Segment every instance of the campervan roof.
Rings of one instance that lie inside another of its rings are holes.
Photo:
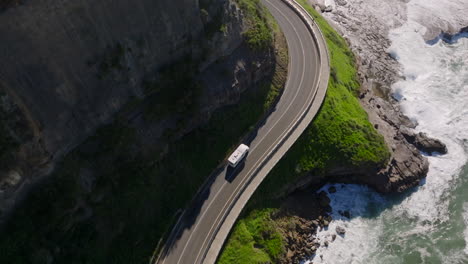
[[[237,164],[245,155],[248,152],[249,148],[247,145],[243,144],[241,144],[230,156],[228,159],[229,163],[233,166],[237,165]]]

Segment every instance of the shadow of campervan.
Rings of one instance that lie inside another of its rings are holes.
[[[247,153],[240,163],[235,167],[230,167],[232,166],[227,165],[226,169],[225,180],[229,182],[230,184],[234,180],[239,173],[239,172],[243,170],[245,166],[245,161],[247,158],[249,154],[248,151]]]

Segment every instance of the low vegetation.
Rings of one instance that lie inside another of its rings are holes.
[[[245,243],[246,237],[251,238],[261,237],[263,228],[268,228],[273,225],[269,216],[277,207],[279,202],[276,198],[284,186],[293,182],[308,173],[321,177],[325,176],[328,170],[335,167],[378,167],[384,165],[388,160],[390,155],[382,136],[378,134],[369,121],[366,113],[361,107],[356,96],[359,89],[359,84],[356,78],[355,60],[344,39],[312,8],[303,0],[298,0],[314,18],[322,30],[327,41],[331,62],[331,74],[326,97],[320,110],[315,119],[289,151],[270,173],[254,195],[244,213],[244,218],[238,221],[234,228],[219,260],[219,264],[235,263],[242,264],[265,263],[265,259],[272,261],[278,257],[277,252],[283,248],[282,243],[274,243],[276,250],[270,250],[267,245],[277,238],[264,238],[263,242],[256,245]],[[250,230],[249,236],[245,236],[247,223],[253,224],[257,227]],[[259,261],[248,261],[248,256],[263,256]]]
[[[220,258],[219,263],[227,264],[244,263],[275,263],[282,256],[283,250],[283,239],[275,221],[271,219],[271,214],[275,211],[271,209],[259,211],[254,211],[247,217],[238,221],[236,225],[236,231],[231,235],[231,239],[227,243],[225,250]]]
[[[271,31],[272,27],[276,27],[276,23],[267,23],[272,20],[271,16],[266,10],[266,9],[260,6],[261,4],[259,0],[235,0],[239,5],[245,12],[248,18],[247,21],[249,28],[244,34],[250,47],[256,50],[266,50],[272,41],[272,37]]]

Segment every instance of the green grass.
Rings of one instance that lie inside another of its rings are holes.
[[[382,136],[378,134],[368,120],[367,115],[360,105],[357,98],[359,84],[356,78],[356,70],[354,57],[343,38],[312,8],[307,5],[305,0],[298,0],[302,5],[311,13],[322,30],[327,42],[331,61],[331,74],[326,97],[318,114],[314,120],[289,151],[270,173],[255,193],[244,211],[245,218],[239,220],[233,230],[219,259],[219,263],[251,263],[247,256],[258,256],[270,261],[273,256],[266,251],[253,247],[251,237],[257,237],[261,235],[262,229],[274,225],[269,217],[279,204],[278,196],[285,185],[290,184],[309,173],[318,177],[326,177],[328,171],[334,167],[355,168],[360,168],[384,166],[389,159],[390,155]],[[257,227],[246,232],[245,223],[254,223]],[[267,241],[259,246],[267,248]],[[281,251],[280,255],[286,253]]]
[[[209,122],[193,131],[171,146],[163,159],[159,160],[161,150],[159,146],[144,146],[150,149],[149,153],[142,154],[139,150],[135,151],[136,131],[124,120],[117,119],[114,123],[102,128],[93,136],[67,156],[57,168],[50,180],[29,196],[22,207],[17,210],[11,221],[1,235],[0,244],[0,263],[46,263],[50,256],[54,256],[54,263],[126,263],[147,263],[161,237],[169,231],[176,219],[176,212],[186,206],[201,185],[214,169],[269,108],[280,91],[284,81],[287,61],[283,61],[283,69],[277,68],[274,78],[244,92],[238,105],[226,107],[214,113]],[[147,87],[147,92],[177,101],[181,98],[169,92],[162,91],[162,86],[153,83]],[[93,171],[92,191],[88,192],[81,179],[89,170]],[[127,108],[135,110],[141,102],[137,99],[132,99]],[[176,80],[175,86],[182,85],[186,79]],[[287,51],[281,51],[282,59],[287,58]],[[92,212],[91,216],[84,218],[88,212]],[[271,244],[273,255],[276,247]],[[156,111],[155,116],[163,113]]]
[[[223,264],[233,264],[248,263],[252,264],[271,263],[275,263],[281,256],[284,250],[284,244],[282,236],[278,230],[275,222],[271,218],[271,214],[274,210],[253,211],[247,218],[237,221],[235,228],[236,232],[233,233],[232,237],[226,245],[226,249],[221,256],[218,263]]]
[[[326,39],[330,55],[331,73],[327,93],[321,109],[314,120],[284,157],[275,167],[259,188],[253,198],[253,202],[260,201],[265,202],[276,193],[285,185],[292,182],[309,173],[318,177],[324,177],[330,169],[338,167],[343,168],[363,168],[384,166],[388,161],[390,154],[382,136],[378,134],[368,119],[367,114],[360,105],[357,96],[360,86],[356,78],[357,74],[354,57],[343,38],[312,8],[304,0],[298,1],[311,13],[321,29]]]
[[[246,38],[247,42],[252,49],[257,50],[263,50],[267,49],[272,41],[272,37],[271,30],[273,23],[267,23],[272,20],[266,18],[272,16],[261,5],[260,0],[235,0],[243,11],[244,9],[247,19],[247,23],[249,24],[248,29],[244,34]]]

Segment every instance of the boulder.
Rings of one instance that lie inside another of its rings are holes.
[[[326,208],[324,207],[328,207],[330,203],[330,199],[326,193],[327,192],[321,191],[318,195],[319,202],[320,206]]]
[[[345,0],[336,0],[336,3],[341,6],[345,6],[347,3],[347,1]]]
[[[337,226],[335,230],[337,234],[342,236],[345,235],[346,232],[344,228],[340,226]]]
[[[446,145],[439,140],[431,138],[425,133],[419,132],[421,133],[415,133],[411,130],[407,128],[401,128],[401,133],[409,143],[413,145],[419,150],[427,153],[431,155],[435,153],[446,154],[448,151]]]

